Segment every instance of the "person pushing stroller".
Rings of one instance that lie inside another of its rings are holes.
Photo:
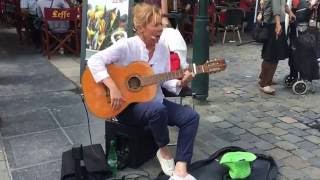
[[[295,21],[290,24],[289,32],[290,46],[289,59],[288,63],[290,68],[290,74],[286,76],[284,80],[286,87],[292,88],[294,93],[299,94],[306,94],[307,90],[311,88],[306,81],[311,82],[316,79],[319,79],[319,68],[317,59],[319,58],[319,42],[320,37],[318,30],[313,30],[309,27],[309,23],[312,13],[312,8],[317,2],[317,0],[293,0],[292,10],[296,15]]]

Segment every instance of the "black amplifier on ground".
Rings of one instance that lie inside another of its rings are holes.
[[[126,167],[137,168],[150,159],[154,157],[158,148],[149,129],[147,126],[143,127],[134,127],[122,124],[112,121],[105,121],[106,151],[106,156],[108,156],[110,141],[115,138],[116,142],[116,147],[118,159],[118,169],[122,169]]]

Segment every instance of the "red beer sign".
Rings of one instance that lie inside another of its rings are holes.
[[[64,10],[60,11],[58,10],[54,10],[52,13],[52,17],[54,18],[65,19],[70,18],[70,12]]]

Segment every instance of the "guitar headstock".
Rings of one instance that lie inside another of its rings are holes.
[[[203,63],[203,67],[205,71],[205,72],[212,73],[220,72],[221,71],[225,70],[227,66],[224,58],[215,58],[217,59],[209,60],[204,64]]]

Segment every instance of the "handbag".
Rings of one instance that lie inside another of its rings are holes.
[[[262,8],[261,20],[258,22],[256,24],[252,34],[252,37],[255,41],[259,43],[263,43],[267,41],[269,36],[269,33],[267,25],[264,22],[264,10],[262,6],[261,10]]]
[[[265,23],[262,22],[260,23],[261,22],[257,23],[253,32],[252,37],[255,41],[259,43],[263,43],[267,41],[269,37],[269,32],[268,28],[265,24]]]

